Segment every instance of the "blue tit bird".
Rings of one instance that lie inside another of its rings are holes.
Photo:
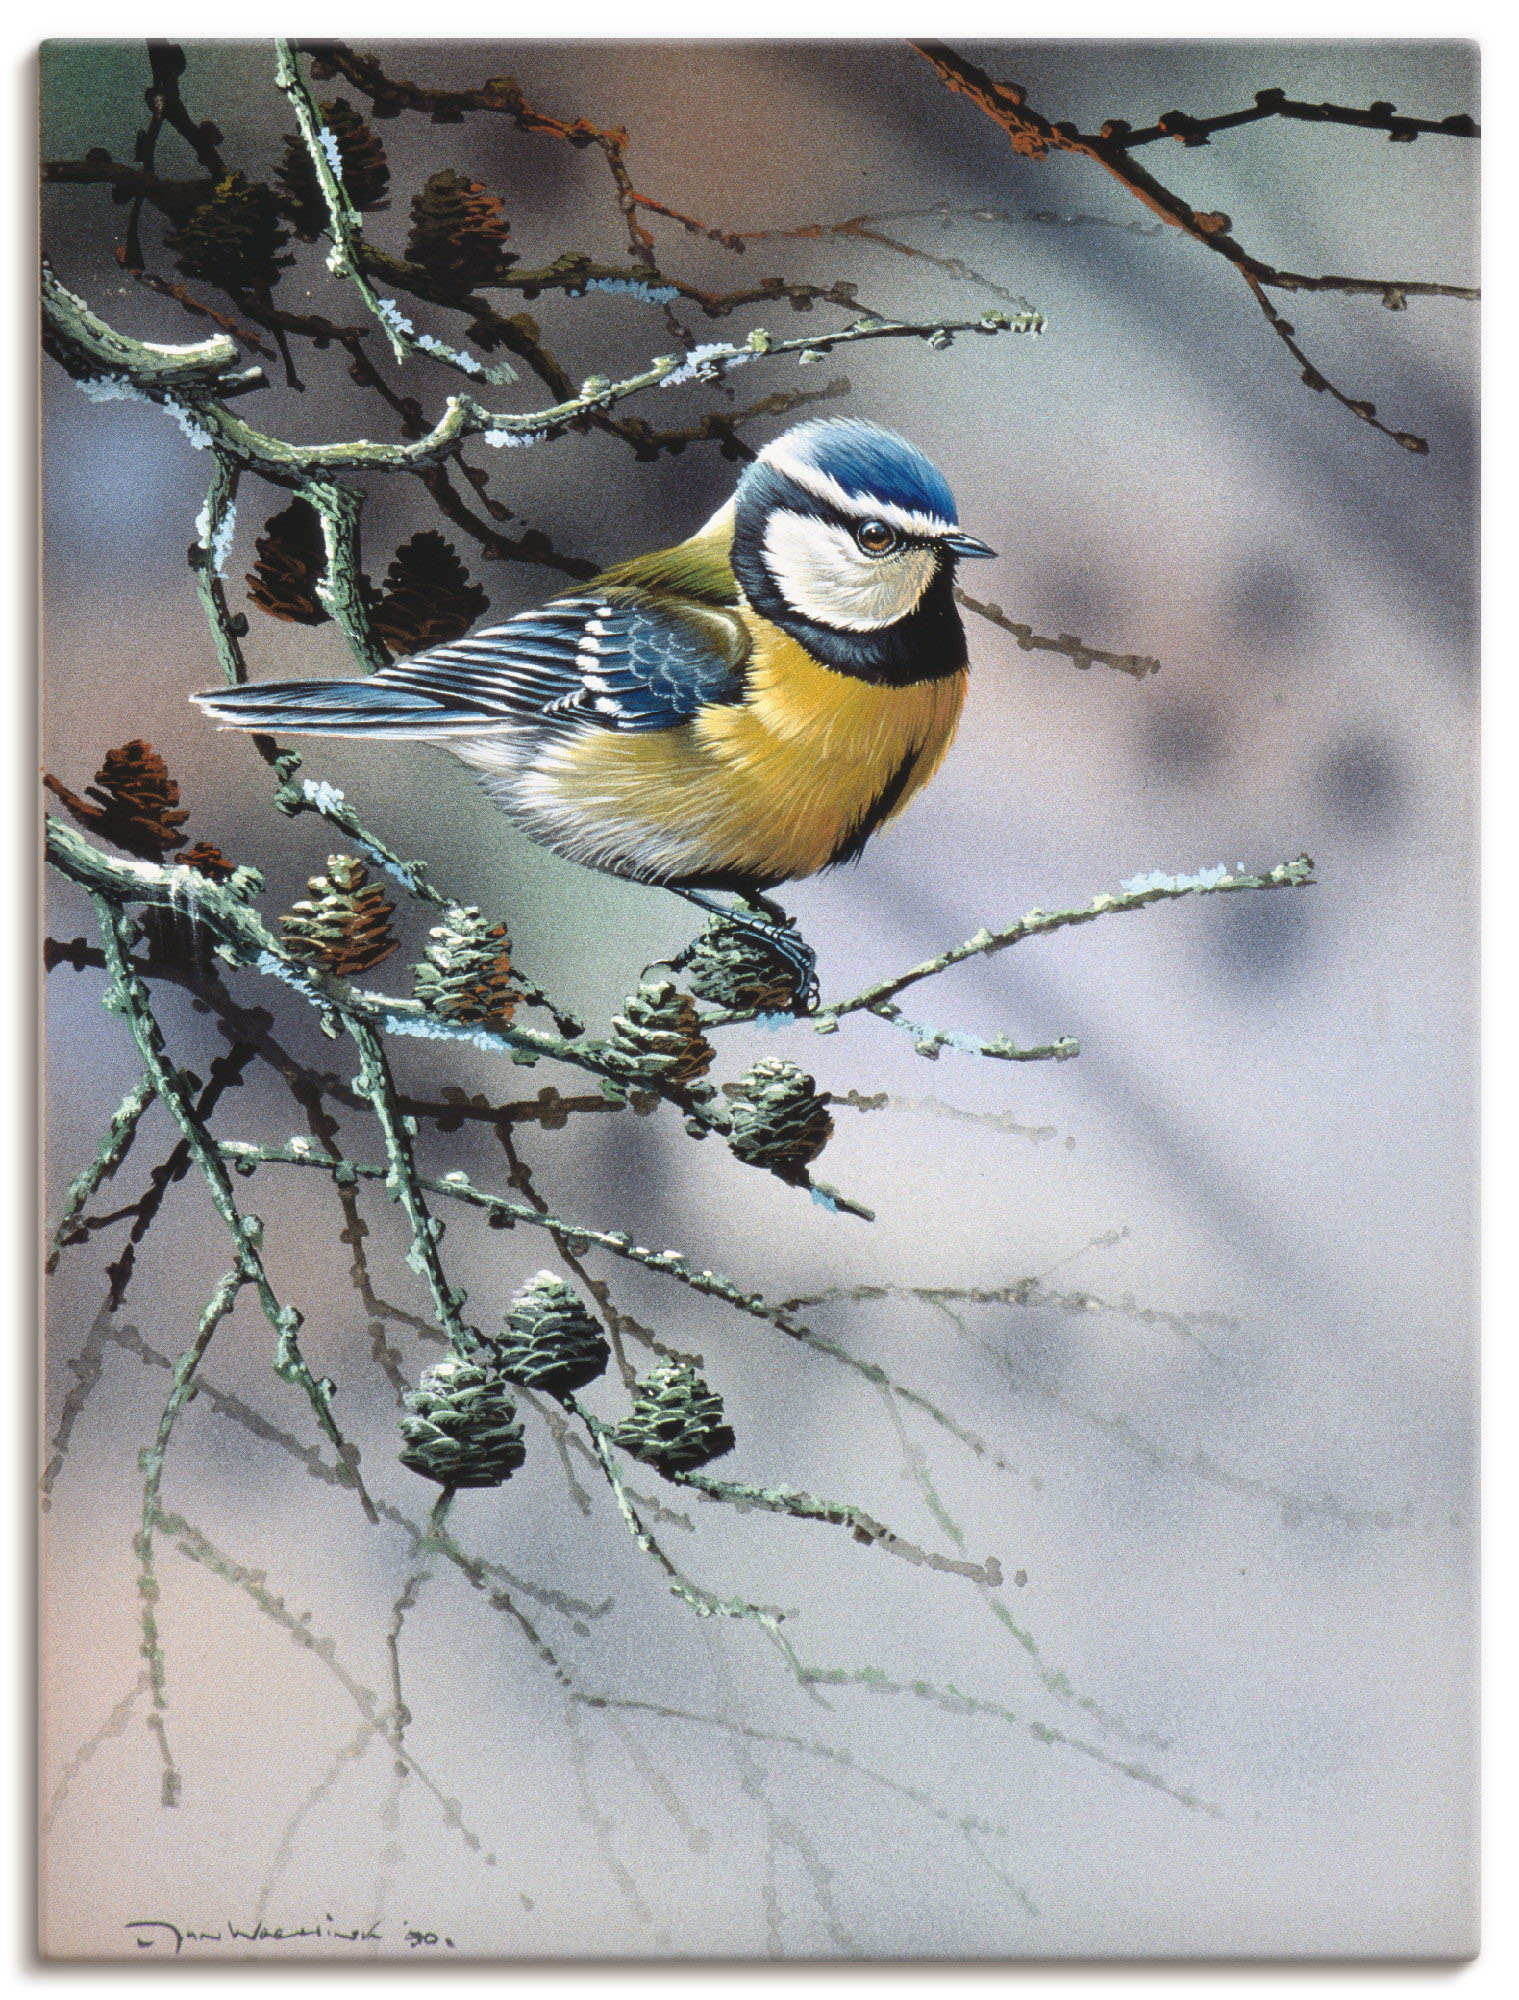
[[[952,590],[957,561],[995,552],[960,528],[951,488],[930,461],[904,438],[863,420],[807,421],[768,444],[744,472],[731,499],[685,542],[614,565],[592,581],[502,623],[398,661],[363,679],[239,686],[192,697],[223,728],[439,743],[477,772],[490,798],[533,840],[582,865],[674,892],[716,911],[765,936],[798,966],[806,1006],[813,996],[811,956],[764,892],[852,860],[934,775],[951,745],[966,694],[968,648]]]

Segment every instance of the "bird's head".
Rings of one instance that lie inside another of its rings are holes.
[[[745,473],[735,495],[733,569],[754,607],[778,622],[862,637],[900,625],[923,606],[937,582],[946,593],[955,562],[962,557],[991,556],[995,551],[960,529],[954,497],[941,473],[918,449],[896,434],[858,418],[833,418],[803,423],[768,444]]]

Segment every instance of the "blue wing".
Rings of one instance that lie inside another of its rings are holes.
[[[750,638],[735,611],[618,586],[554,600],[540,609],[385,667],[367,679],[332,682],[286,682],[228,689],[192,697],[205,712],[222,725],[291,733],[438,738],[512,726],[572,727],[590,724],[618,731],[663,730],[679,725],[705,706],[741,700]]]

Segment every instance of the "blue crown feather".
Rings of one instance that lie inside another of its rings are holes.
[[[897,434],[860,418],[825,418],[807,422],[785,433],[785,445],[794,455],[838,483],[853,498],[882,500],[908,511],[936,515],[949,524],[959,524],[955,499],[943,475],[921,451]]]

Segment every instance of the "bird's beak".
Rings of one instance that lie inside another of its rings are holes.
[[[982,540],[958,530],[941,538],[943,547],[958,558],[993,558],[998,553]]]

